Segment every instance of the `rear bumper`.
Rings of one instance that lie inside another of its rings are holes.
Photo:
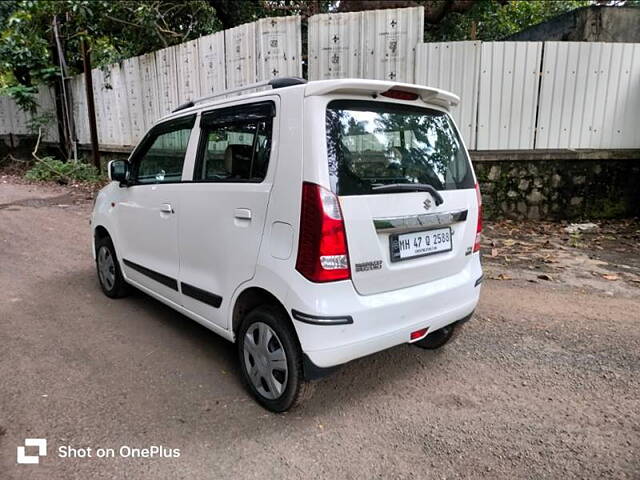
[[[311,360],[306,353],[303,353],[303,371],[305,380],[310,381],[318,380],[330,375],[340,368],[341,365],[338,365],[330,367],[320,367]],[[472,318],[473,312],[470,313],[470,314],[455,322],[460,325],[468,322]]]
[[[373,295],[363,296],[358,294],[350,281],[327,284],[311,284],[301,277],[298,284],[294,284],[287,299],[288,309],[319,317],[349,317],[354,321],[335,325],[311,323],[293,320],[303,351],[311,364],[319,368],[329,368],[401,344],[410,342],[410,333],[426,327],[431,332],[469,316],[477,306],[481,286],[475,282],[482,276],[479,255],[475,254],[466,268],[455,275],[425,284]]]

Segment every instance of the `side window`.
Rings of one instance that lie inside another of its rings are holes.
[[[135,174],[135,183],[140,184],[146,184],[169,183],[181,181],[184,162],[187,148],[195,117],[190,117],[186,120],[181,119],[177,122],[160,126],[156,131],[152,131],[146,143],[146,147],[136,161]]]
[[[271,108],[262,113],[259,108],[251,112],[247,106],[244,112],[237,108],[233,115],[224,114],[227,109],[216,112],[208,112],[209,117],[203,116],[199,161],[194,176],[196,181],[220,182],[260,182],[264,180],[268,167],[271,148],[272,132],[272,123]]]

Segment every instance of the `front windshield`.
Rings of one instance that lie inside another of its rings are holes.
[[[474,188],[473,176],[467,155],[447,113],[431,109],[388,103],[352,100],[338,100],[329,103],[326,115],[326,135],[330,178],[333,191],[339,195],[358,195],[376,193],[370,188],[377,185],[396,184],[428,184],[439,190]]]

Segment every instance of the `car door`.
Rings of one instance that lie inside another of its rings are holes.
[[[130,185],[121,189],[119,203],[114,207],[118,209],[118,237],[120,254],[126,278],[177,304],[180,299],[177,281],[179,273],[178,228],[178,217],[180,213],[180,191],[184,164],[191,132],[196,118],[192,115],[160,124],[150,131],[132,156],[131,165]]]
[[[220,327],[227,328],[227,312],[233,292],[239,285],[253,277],[261,241],[273,178],[272,168],[277,132],[277,115],[278,96],[254,103],[244,104],[202,112],[200,122],[200,137],[192,182],[181,196],[182,209],[190,213],[180,218],[179,244],[182,303],[184,307]]]

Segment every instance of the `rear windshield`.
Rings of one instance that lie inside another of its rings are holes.
[[[398,184],[428,184],[439,190],[448,190],[474,188],[472,169],[460,139],[448,115],[433,109],[370,101],[346,100],[337,100],[329,103],[326,116],[326,132],[329,168],[332,190],[339,195],[359,195],[377,193],[371,189],[377,185]]]

